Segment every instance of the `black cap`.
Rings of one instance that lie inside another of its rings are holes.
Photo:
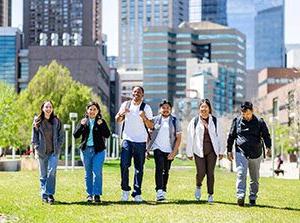
[[[242,111],[246,111],[247,109],[252,110],[253,110],[253,104],[249,101],[245,101],[245,102],[241,104],[241,109]]]
[[[163,99],[159,105],[159,107],[161,107],[166,104],[168,104],[172,109],[172,105],[171,102],[170,102],[165,99],[164,100]]]

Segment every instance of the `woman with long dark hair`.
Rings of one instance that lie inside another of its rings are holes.
[[[61,151],[61,147],[63,143],[64,134],[61,122],[58,117],[54,113],[53,104],[50,100],[46,100],[41,106],[39,115],[35,119],[33,124],[32,139],[33,148],[37,154],[39,163],[40,179],[41,194],[43,202],[53,204],[55,200],[54,198],[56,182],[56,173],[57,167],[58,157]]]
[[[93,101],[88,103],[86,107],[85,117],[78,124],[73,134],[75,138],[79,138],[81,136],[80,152],[82,161],[84,165],[85,171],[85,178],[87,197],[87,202],[91,203],[94,199],[95,203],[100,203],[101,201],[100,197],[102,194],[102,170],[105,157],[105,143],[104,138],[108,138],[110,135],[110,131],[104,119],[102,119],[100,105],[96,102]]]
[[[212,116],[212,107],[210,101],[207,99],[201,99],[199,106],[199,115],[193,118],[190,122],[188,126],[187,146],[186,151],[187,155],[190,160],[195,159],[196,171],[197,171],[196,178],[196,182],[195,199],[200,201],[201,195],[201,188],[203,179],[206,174],[207,180],[208,202],[211,203],[213,202],[214,185],[214,170],[216,163],[217,157],[222,160],[224,151],[220,144],[219,133],[220,126],[218,125],[216,117]]]

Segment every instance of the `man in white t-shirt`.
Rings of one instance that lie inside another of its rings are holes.
[[[153,129],[153,121],[152,123],[153,116],[152,112],[151,107],[143,102],[144,90],[141,86],[135,86],[132,90],[133,99],[125,102],[121,105],[120,109],[115,118],[118,123],[123,122],[122,131],[122,139],[123,137],[121,156],[121,182],[122,194],[121,201],[128,201],[129,195],[131,188],[129,185],[129,168],[131,165],[131,161],[133,156],[135,172],[134,177],[134,189],[131,195],[136,202],[142,202],[141,189],[146,150],[146,144],[148,137],[148,129]]]

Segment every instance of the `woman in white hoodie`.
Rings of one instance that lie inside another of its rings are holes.
[[[197,169],[196,180],[196,185],[195,196],[196,200],[200,200],[201,196],[201,188],[203,179],[206,174],[207,178],[208,203],[213,203],[214,184],[214,171],[216,163],[217,157],[222,160],[224,151],[221,147],[220,142],[217,125],[218,126],[217,120],[212,114],[212,109],[210,101],[207,99],[201,99],[199,106],[199,116],[193,118],[188,125],[187,144],[186,152],[188,157],[190,160],[195,159],[196,169]]]

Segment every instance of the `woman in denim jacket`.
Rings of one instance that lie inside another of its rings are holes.
[[[58,158],[64,138],[64,134],[61,122],[58,117],[54,114],[53,107],[53,103],[49,100],[44,102],[41,106],[40,110],[40,114],[35,119],[33,124],[32,137],[32,144],[38,157],[40,176],[40,183],[42,200],[43,202],[53,204],[55,200],[54,199],[55,190],[56,182],[56,173]]]

